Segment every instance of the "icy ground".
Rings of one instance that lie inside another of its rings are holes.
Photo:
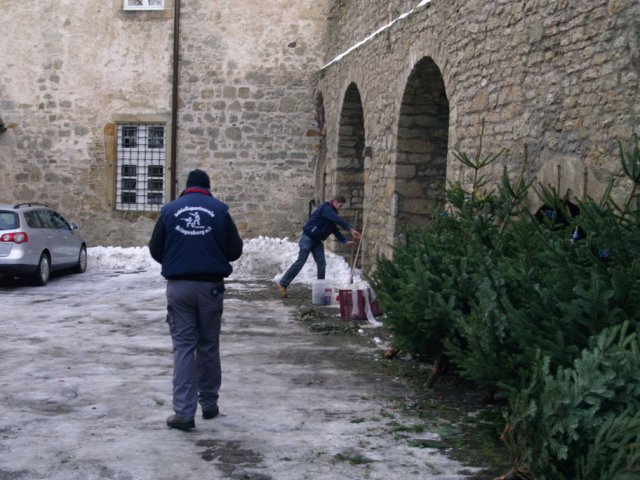
[[[182,479],[333,480],[362,479],[461,479],[472,470],[451,460],[436,449],[410,447],[410,442],[395,439],[386,426],[390,419],[401,424],[411,424],[393,400],[409,393],[406,386],[389,380],[358,375],[339,359],[348,349],[329,338],[306,330],[294,317],[295,307],[278,299],[272,283],[296,257],[297,245],[285,239],[258,238],[246,242],[245,252],[228,283],[221,343],[223,374],[219,418],[206,421],[196,416],[196,431],[186,432],[167,429],[164,419],[171,414],[171,342],[164,319],[166,285],[146,248],[93,247],[89,251],[89,268],[85,274],[54,276],[45,288],[3,281],[0,285],[0,361],[0,480]],[[349,280],[349,266],[339,257],[328,254],[328,277],[336,286]],[[311,259],[293,286],[300,288],[314,279],[314,263]],[[422,432],[418,439],[436,439],[438,435]]]

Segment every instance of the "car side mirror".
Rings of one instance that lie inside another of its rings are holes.
[[[77,230],[79,227],[76,223],[72,222],[70,224],[71,230]]]

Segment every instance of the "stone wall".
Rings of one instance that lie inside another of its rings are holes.
[[[147,114],[170,111],[170,85],[172,16],[143,17],[138,14],[124,15],[121,11],[122,3],[58,1],[46,2],[29,1],[25,2],[3,2],[1,19],[5,46],[0,52],[0,114],[9,128],[0,135],[0,202],[40,201],[60,209],[70,220],[78,223],[91,244],[139,244],[152,223],[148,218],[132,218],[113,210],[107,197],[108,185],[116,180],[107,177],[104,130],[115,113]]]
[[[241,2],[184,2],[183,42],[184,46],[178,144],[185,172],[194,167],[204,167],[211,173],[214,190],[231,205],[239,228],[246,236],[269,235],[278,237],[297,234],[306,218],[309,203],[313,198],[313,174],[312,163],[318,144],[317,125],[313,105],[312,75],[320,66],[324,54],[327,2],[308,0],[279,0],[275,1],[245,0]]]
[[[358,194],[346,211],[349,216],[362,211],[367,222],[366,257],[371,261],[377,253],[389,254],[402,224],[428,224],[431,208],[441,203],[445,180],[469,182],[469,175],[454,158],[453,148],[474,154],[484,125],[483,148],[486,153],[506,149],[489,175],[496,179],[505,165],[510,173],[549,184],[573,198],[601,194],[609,180],[619,178],[618,139],[629,146],[634,133],[639,134],[640,3],[632,0],[528,1],[433,0],[429,2],[334,1],[326,66],[318,73],[316,97],[322,101],[325,114],[325,154],[318,160],[316,178],[326,181],[321,190],[326,196],[340,191],[364,191],[363,207]],[[350,145],[365,175],[343,174],[345,144]],[[540,201],[532,196],[529,201],[532,210],[540,207]],[[353,138],[354,124],[362,129],[361,138]],[[627,186],[623,181],[615,191],[622,196]],[[360,119],[345,112],[362,111]],[[529,161],[523,167],[526,147]]]
[[[407,12],[412,10],[421,0],[370,0],[366,1],[356,0],[333,0],[329,18],[328,33],[329,37],[327,47],[327,61],[337,56]]]
[[[484,151],[506,150],[491,173],[497,177],[503,166],[580,198],[601,193],[609,180],[619,178],[617,139],[627,143],[639,131],[640,5],[636,0],[290,0],[194,1],[182,2],[176,151],[175,188],[179,193],[189,170],[198,166],[211,174],[214,193],[229,204],[243,236],[296,236],[311,204],[339,193],[350,199],[344,213],[361,227],[367,222],[365,253],[369,261],[378,253],[389,254],[403,224],[428,224],[434,207],[441,203],[446,181],[468,181],[468,174],[452,156],[455,148],[474,153],[484,124]],[[43,201],[61,209],[70,219],[79,223],[90,244],[140,245],[146,242],[157,214],[115,210],[115,123],[128,119],[163,121],[172,131],[173,0],[163,12],[123,12],[121,0],[94,2],[28,0],[3,3],[1,21],[6,47],[0,50],[0,116],[8,130],[0,134],[0,202]],[[526,146],[529,162],[523,166]],[[615,192],[624,194],[624,183]]]
[[[115,166],[115,122],[124,120],[161,121],[171,130],[173,39],[173,0],[167,0],[165,12],[123,12],[123,0],[96,2],[26,0],[22,2],[3,2],[1,20],[5,48],[0,50],[0,115],[8,129],[0,135],[0,202],[41,201],[60,209],[71,220],[77,222],[91,245],[141,245],[147,241],[158,213],[115,210],[114,204]],[[210,172],[214,194],[228,203],[243,236],[261,235],[282,236],[298,233],[313,195],[313,161],[319,139],[313,103],[312,75],[323,64],[328,0],[291,0],[219,2],[195,1],[181,2],[179,92],[175,186],[179,194],[189,170],[198,167]],[[167,178],[172,173],[167,159]]]

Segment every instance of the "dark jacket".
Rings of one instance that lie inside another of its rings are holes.
[[[243,242],[229,213],[227,205],[211,196],[208,190],[197,188],[187,188],[179,198],[163,206],[149,243],[149,249],[152,257],[162,265],[162,275],[168,279],[182,279],[219,281],[231,274],[232,268],[229,262],[236,260],[242,255]]]
[[[345,243],[346,239],[338,229],[338,225],[348,232],[351,228],[346,220],[338,215],[337,210],[330,202],[324,202],[314,211],[303,228],[303,233],[317,241],[324,241],[330,234],[334,234],[341,243]]]

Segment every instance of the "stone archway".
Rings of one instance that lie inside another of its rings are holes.
[[[338,135],[338,144],[335,177],[335,194],[344,196],[347,202],[341,213],[352,225],[357,214],[358,224],[362,224],[364,197],[364,161],[365,139],[364,117],[360,93],[355,83],[351,83],[346,91],[341,111]]]
[[[395,176],[395,192],[392,201],[396,235],[400,226],[430,227],[433,212],[436,207],[444,204],[445,198],[449,119],[449,104],[442,75],[438,67],[430,57],[424,57],[414,67],[406,84],[399,116]]]

